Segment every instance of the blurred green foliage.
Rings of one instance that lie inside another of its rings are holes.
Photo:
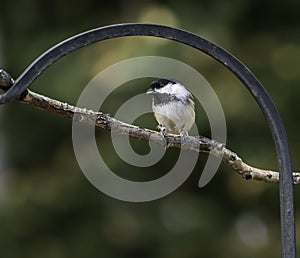
[[[212,181],[206,187],[199,189],[197,183],[207,155],[202,154],[192,176],[178,189],[167,197],[147,203],[128,203],[116,200],[104,195],[92,186],[80,171],[73,152],[71,134],[71,121],[15,102],[0,107],[1,122],[0,133],[1,142],[0,151],[1,178],[0,213],[0,257],[12,258],[109,257],[237,257],[280,257],[280,238],[278,185],[258,182],[246,182],[222,164]],[[3,0],[1,4],[0,27],[0,65],[16,78],[39,54],[65,38],[86,30],[105,25],[127,22],[150,22],[176,26],[201,35],[217,43],[237,56],[254,72],[270,93],[280,112],[288,133],[295,170],[300,166],[298,158],[300,120],[298,116],[300,89],[300,22],[299,18],[300,2],[295,0],[283,1],[219,1],[215,0],[189,1],[107,1],[102,3],[96,0],[72,1]],[[228,147],[241,155],[246,162],[261,168],[278,169],[274,146],[268,127],[261,112],[249,93],[235,77],[222,66],[203,54],[186,46],[168,40],[139,37],[131,37],[100,42],[77,51],[60,60],[41,75],[31,87],[34,91],[74,104],[86,84],[99,72],[108,66],[127,58],[146,55],[160,55],[178,59],[194,67],[210,82],[222,103],[228,127]],[[98,131],[99,149],[104,146],[109,162],[120,176],[134,177],[138,180],[150,180],[162,175],[179,154],[175,151],[154,170],[132,168],[121,161],[114,152],[107,132]],[[145,79],[114,93],[103,111],[113,114],[126,98],[146,90],[150,81]],[[209,136],[209,126],[198,105],[197,122],[203,135]],[[155,128],[155,121],[151,115],[137,121],[138,125]],[[299,187],[295,187],[296,218],[299,235]],[[147,144],[133,141],[132,144],[139,154],[148,149]]]

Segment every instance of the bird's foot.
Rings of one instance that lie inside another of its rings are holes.
[[[163,125],[158,125],[157,127],[160,131],[161,136],[163,140],[163,144],[165,149],[166,149],[170,146],[170,142],[168,142],[167,134],[167,130],[166,127],[162,126]]]
[[[189,136],[188,133],[189,132],[183,131],[180,132],[181,140],[181,144],[184,145],[188,139]]]

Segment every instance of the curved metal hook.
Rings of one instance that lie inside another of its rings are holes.
[[[280,174],[280,192],[281,214],[281,223],[282,243],[283,257],[295,257],[295,233],[294,218],[293,195],[292,167],[286,133],[278,112],[270,97],[262,85],[245,65],[228,52],[210,41],[195,34],[176,28],[161,25],[151,24],[140,24],[125,24],[113,25],[95,29],[79,34],[64,41],[51,48],[34,61],[19,77],[11,88],[7,92],[0,96],[0,104],[10,101],[19,97],[26,88],[48,67],[53,63],[65,55],[84,46],[103,40],[127,36],[151,36],[164,38],[180,42],[195,48],[209,55],[224,65],[229,69],[239,78],[252,94],[258,103],[268,122],[272,133],[276,148]]]

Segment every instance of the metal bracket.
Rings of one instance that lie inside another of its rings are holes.
[[[58,44],[47,51],[35,60],[17,79],[11,88],[0,97],[0,104],[19,98],[21,95],[40,74],[53,63],[62,57],[80,48],[103,40],[128,36],[150,36],[164,38],[183,43],[199,50],[209,55],[221,63],[234,73],[238,77],[251,93],[259,105],[268,123],[271,130],[276,149],[280,174],[280,185],[279,183],[280,199],[281,229],[282,245],[282,257],[287,258],[296,258],[295,237],[295,225],[294,212],[293,189],[292,166],[287,138],[284,126],[277,110],[269,95],[262,85],[250,70],[240,61],[230,53],[208,40],[190,32],[175,28],[162,25],[150,24],[136,24],[122,24],[103,27],[81,33],[70,38]]]

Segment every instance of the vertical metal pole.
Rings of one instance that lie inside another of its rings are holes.
[[[294,209],[293,186],[293,180],[291,174],[292,169],[290,165],[289,158],[289,154],[282,150],[281,158],[279,158],[279,163],[282,168],[281,169],[280,180],[279,184],[280,204],[281,228],[282,250],[282,258],[296,258],[296,249],[295,228]],[[285,135],[287,134],[281,134],[282,138],[279,144],[280,146],[283,142],[287,142]]]

